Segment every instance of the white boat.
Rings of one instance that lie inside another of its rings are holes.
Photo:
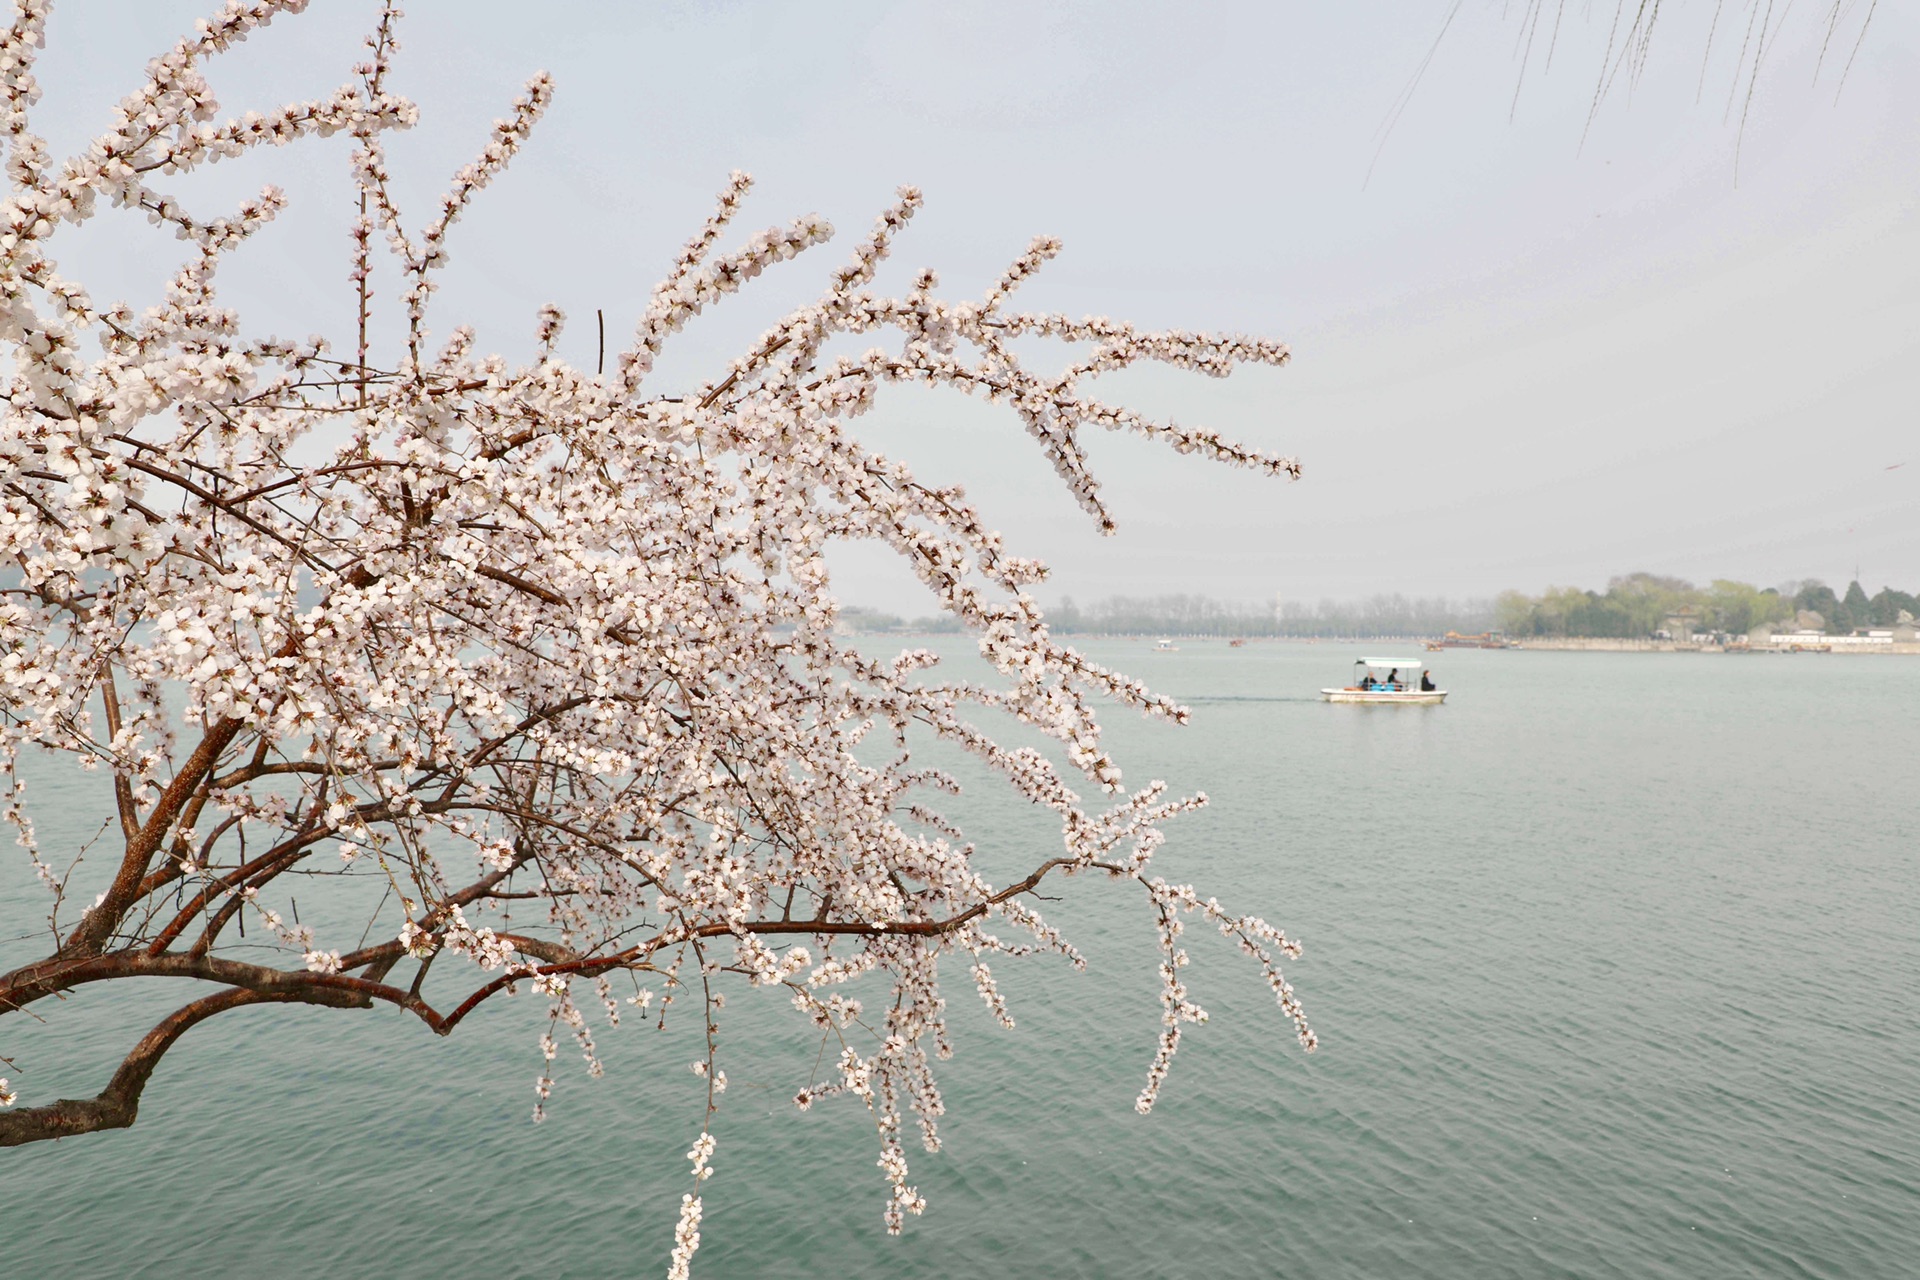
[[[1153,648],[1152,652],[1170,653],[1179,651],[1171,639],[1162,638],[1157,640]]]
[[[1438,704],[1444,702],[1446,690],[1424,686],[1432,683],[1422,678],[1428,674],[1419,659],[1376,658],[1358,658],[1353,683],[1343,688],[1326,688],[1321,690],[1323,699],[1332,703],[1379,704]]]

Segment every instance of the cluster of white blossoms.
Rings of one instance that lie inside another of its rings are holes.
[[[950,1054],[939,963],[956,952],[996,1018],[1013,1025],[988,959],[1042,952],[1082,959],[1026,898],[1054,872],[1130,885],[1161,924],[1166,1031],[1140,1106],[1150,1107],[1193,1006],[1180,980],[1179,916],[1199,910],[1258,962],[1307,1048],[1314,1042],[1273,956],[1299,952],[1279,931],[1150,874],[1164,821],[1205,801],[1124,789],[1094,712],[1103,700],[1180,722],[1186,711],[1054,639],[1030,590],[1045,567],[1009,554],[957,489],[932,485],[860,442],[854,422],[894,382],[950,387],[1009,407],[1092,518],[1112,527],[1080,443],[1087,428],[1130,431],[1231,464],[1289,476],[1296,464],[1099,400],[1096,376],[1145,360],[1222,376],[1240,362],[1285,363],[1275,342],[1010,310],[1011,296],[1059,247],[1038,240],[978,302],[942,299],[931,271],[899,298],[874,283],[921,196],[905,188],[814,301],[785,317],[706,384],[654,389],[655,355],[703,309],[832,234],[813,216],[721,246],[750,185],[736,174],[602,376],[554,356],[565,317],[543,309],[532,364],[475,354],[468,328],[432,343],[429,305],[456,218],[516,154],[553,90],[538,76],[421,229],[395,201],[380,138],[416,116],[388,87],[398,12],[388,6],[351,82],[329,97],[222,124],[202,66],[302,0],[234,2],[159,59],[90,147],[56,164],[29,125],[47,4],[22,0],[0,55],[8,191],[0,207],[0,341],[7,355],[0,442],[0,672],[5,815],[51,894],[55,952],[0,978],[0,1011],[112,977],[175,976],[221,984],[147,1037],[101,1099],[0,1116],[0,1144],[127,1123],[153,1059],[194,1022],[248,1002],[394,1003],[445,1034],[488,997],[526,983],[550,1000],[537,1095],[546,1101],[561,1024],[600,1070],[571,979],[618,1022],[616,979],[661,987],[655,1025],[693,1002],[707,1038],[696,1183],[710,1175],[724,983],[781,988],[839,1058],[796,1102],[850,1094],[873,1114],[892,1230],[924,1203],[907,1181],[906,1117],[931,1151],[944,1108],[931,1063]],[[352,347],[252,336],[214,290],[221,260],[282,205],[272,190],[227,217],[203,218],[151,184],[262,146],[337,133],[354,149],[349,281],[360,319]],[[999,673],[993,684],[943,679],[926,649],[877,661],[838,636],[828,548],[858,540],[892,547]],[[918,734],[968,754],[1058,821],[1062,845],[1021,880],[994,884],[935,800],[958,785],[908,750]],[[178,232],[188,254],[155,307],[99,306],[49,256],[54,235],[115,208],[140,211]],[[40,848],[16,759],[41,748],[72,754],[111,787],[110,876]],[[294,902],[371,883],[382,892],[368,937],[318,938]],[[369,349],[373,280],[392,270],[405,342],[382,361]],[[699,1241],[700,1195],[688,1194],[675,1235],[673,1273],[684,1275]],[[1022,354],[1034,334],[1064,341],[1072,363],[1041,372]],[[1049,750],[1003,744],[972,721],[1010,715]],[[71,882],[101,896],[77,916],[65,902]]]
[[[675,1243],[670,1255],[668,1280],[685,1280],[690,1273],[691,1261],[698,1248],[701,1236],[698,1228],[703,1212],[703,1200],[698,1194],[690,1192],[683,1195],[680,1215],[675,1227]],[[710,1132],[703,1131],[686,1155],[692,1163],[692,1177],[697,1187],[711,1177],[714,1171],[710,1162],[717,1143]]]

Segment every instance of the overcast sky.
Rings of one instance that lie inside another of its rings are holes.
[[[1617,86],[1586,127],[1612,6],[1567,14],[1549,73],[1519,69],[1517,5],[1466,0],[1384,143],[1381,129],[1431,49],[1452,0],[1362,6],[1297,3],[622,3],[414,0],[396,87],[422,105],[422,126],[393,147],[418,208],[470,157],[528,73],[551,70],[559,95],[528,150],[459,228],[433,328],[475,323],[486,346],[523,358],[539,303],[555,300],[572,315],[564,353],[591,366],[594,308],[623,336],[658,276],[735,166],[759,178],[743,227],[822,212],[851,240],[905,181],[927,193],[892,277],[933,265],[950,296],[976,295],[1036,232],[1062,236],[1067,252],[1020,295],[1033,307],[1119,316],[1143,325],[1250,330],[1290,341],[1294,364],[1217,381],[1170,373],[1125,376],[1115,396],[1303,459],[1300,483],[1259,480],[1121,438],[1090,443],[1121,533],[1097,538],[1010,414],[956,397],[900,394],[861,429],[933,481],[960,481],[1016,548],[1052,563],[1055,596],[1202,592],[1243,601],[1595,586],[1632,569],[1773,583],[1810,576],[1920,589],[1920,66],[1920,6],[1881,4],[1838,98],[1841,47],[1814,81],[1820,31],[1810,12],[1790,20],[1770,54],[1743,135],[1726,116],[1744,14],[1730,4],[1702,73],[1710,3],[1668,9],[1643,80]],[[345,144],[339,139],[218,169],[177,189],[208,214],[269,179],[287,187],[294,207],[237,258],[227,294],[262,330],[347,336]],[[37,124],[58,148],[83,146],[147,59],[212,3],[69,0],[54,12]],[[235,112],[346,81],[373,5],[327,0],[209,68]],[[703,377],[791,303],[814,295],[845,246],[800,259],[690,333],[662,380]],[[148,302],[178,248],[132,219],[105,219],[56,253],[99,296]],[[877,558],[848,557],[840,585],[848,601],[914,611],[909,580]]]

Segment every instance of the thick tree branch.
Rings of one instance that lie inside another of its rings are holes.
[[[224,718],[208,730],[163,793],[141,829],[128,842],[116,877],[100,904],[87,912],[63,945],[61,954],[90,955],[99,951],[138,896],[140,886],[153,857],[191,796],[216,766],[220,757],[242,728],[238,719]]]
[[[193,1002],[176,1011],[147,1033],[123,1061],[104,1090],[92,1099],[62,1099],[48,1105],[0,1111],[0,1148],[131,1126],[136,1120],[142,1093],[159,1061],[186,1031],[216,1014],[247,1005],[266,1003],[302,1003],[340,1007],[363,1005],[367,1002],[348,993],[319,988],[309,989],[260,990],[233,988]]]

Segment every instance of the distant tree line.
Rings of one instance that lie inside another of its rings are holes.
[[[1053,628],[1065,633],[1212,635],[1239,637],[1330,637],[1439,635],[1448,630],[1483,630],[1491,625],[1492,601],[1484,600],[1455,601],[1443,597],[1413,598],[1396,594],[1380,594],[1355,601],[1276,601],[1262,605],[1219,601],[1199,595],[1168,595],[1149,598],[1113,597],[1081,607],[1069,596],[1048,615]]]
[[[1844,596],[1839,597],[1823,583],[1812,581],[1799,584],[1794,599],[1796,609],[1818,613],[1825,622],[1824,630],[1831,634],[1842,634],[1858,628],[1891,626],[1899,622],[1903,613],[1910,619],[1920,616],[1920,596],[1886,587],[1870,598],[1857,580],[1850,583]]]
[[[965,629],[950,615],[944,614],[906,619],[898,615],[876,609],[856,606],[844,606],[839,610],[841,624],[844,630],[864,634],[893,632],[912,633],[958,633]]]
[[[1703,588],[1679,578],[1643,573],[1613,577],[1604,593],[1570,587],[1550,588],[1537,598],[1514,590],[1503,593],[1495,600],[1496,625],[1513,636],[1640,637],[1659,631],[1667,618],[1685,608],[1694,611],[1696,629],[1742,634],[1762,625],[1787,626],[1810,625],[1831,635],[1868,627],[1889,627],[1920,612],[1920,601],[1913,595],[1886,587],[1870,598],[1857,580],[1840,596],[1823,582],[1808,580],[1776,588],[1761,588],[1730,580],[1718,580]]]
[[[1199,595],[1177,594],[1149,598],[1113,597],[1083,606],[1067,596],[1047,614],[1050,630],[1060,634],[1148,635],[1248,637],[1399,637],[1436,636],[1451,630],[1479,633],[1493,625],[1493,601],[1377,595],[1359,601],[1283,602],[1256,604],[1225,602]],[[909,619],[867,608],[842,608],[841,617],[848,629],[863,632],[934,632],[954,629],[935,618]]]
[[[1894,626],[1905,615],[1920,616],[1920,597],[1887,587],[1870,597],[1856,580],[1841,594],[1816,579],[1765,588],[1720,579],[1703,588],[1679,578],[1636,572],[1612,578],[1604,592],[1556,586],[1536,597],[1510,590],[1491,600],[1410,597],[1382,594],[1355,601],[1244,603],[1188,594],[1136,597],[1115,596],[1083,606],[1068,596],[1048,613],[1049,628],[1061,634],[1330,638],[1369,637],[1436,637],[1450,631],[1472,634],[1495,628],[1515,637],[1542,636],[1628,638],[1650,636],[1682,609],[1692,609],[1697,630],[1743,634],[1765,624],[1785,628],[1806,624],[1833,635],[1864,628]],[[874,608],[842,607],[844,628],[863,633],[947,633],[961,629],[948,615],[909,618]]]

